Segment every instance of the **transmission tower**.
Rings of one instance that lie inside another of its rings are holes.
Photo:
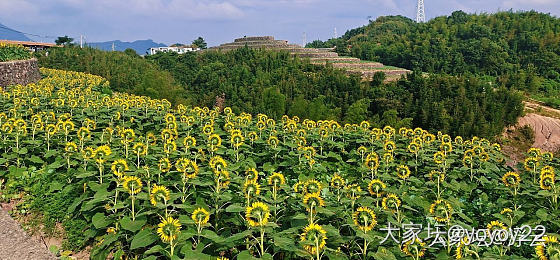
[[[418,0],[417,4],[417,8],[416,21],[418,23],[425,22],[425,15],[424,0]]]

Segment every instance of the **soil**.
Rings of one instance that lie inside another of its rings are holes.
[[[15,260],[26,259],[30,260],[57,259],[49,251],[45,244],[33,239],[27,235],[18,222],[11,218],[7,211],[4,208],[4,204],[0,210],[0,259],[5,260]]]

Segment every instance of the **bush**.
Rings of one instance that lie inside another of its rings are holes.
[[[0,62],[2,62],[14,60],[23,60],[31,58],[31,54],[28,49],[21,45],[8,44],[0,43]]]

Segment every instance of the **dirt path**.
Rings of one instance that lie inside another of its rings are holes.
[[[48,250],[46,247],[37,241],[31,239],[16,221],[10,217],[6,211],[0,208],[0,260],[19,260],[23,259],[30,260],[57,259]]]
[[[534,142],[532,146],[535,147],[540,148],[541,150],[554,152],[560,148],[560,119],[553,118],[540,115],[532,113],[530,113],[518,119],[518,126],[528,125],[534,130],[535,138]]]

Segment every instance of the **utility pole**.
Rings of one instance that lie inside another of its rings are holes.
[[[83,48],[83,35],[80,35],[80,48]]]
[[[303,32],[302,47],[305,47],[306,45],[306,40],[307,42],[306,37],[306,32]]]
[[[336,27],[334,27],[334,38],[338,38],[337,31]]]
[[[113,41],[112,46],[112,51],[115,51],[115,45]]]
[[[418,0],[417,4],[417,8],[416,21],[418,23],[425,22],[425,15],[424,0]]]

